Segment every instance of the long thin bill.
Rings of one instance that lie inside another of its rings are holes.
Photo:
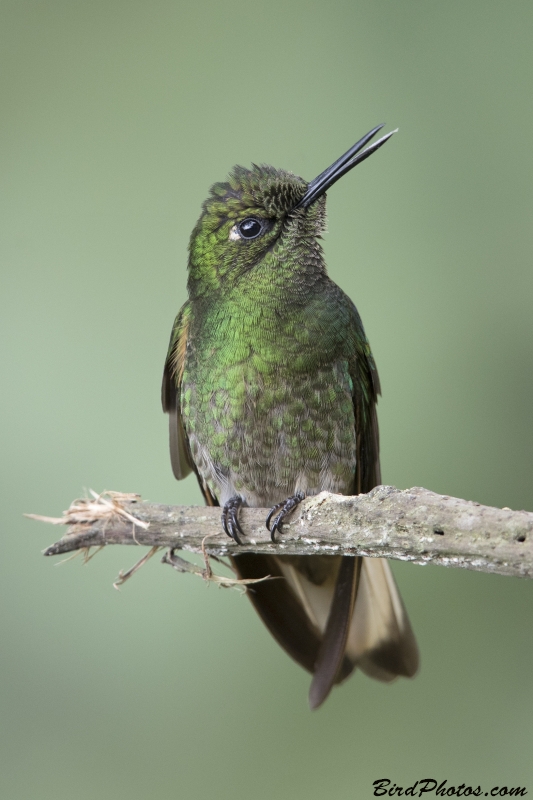
[[[367,134],[328,168],[308,184],[307,192],[293,210],[303,207],[307,207],[321,196],[335,183],[349,171],[362,162],[383,145],[398,129],[392,131],[362,150],[368,142],[384,125],[379,125]]]

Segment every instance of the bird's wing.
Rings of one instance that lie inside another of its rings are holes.
[[[163,411],[169,414],[169,439],[171,463],[174,475],[178,481],[194,471],[207,505],[216,506],[218,502],[200,476],[192,458],[187,437],[181,417],[180,400],[181,382],[184,368],[191,314],[191,308],[189,303],[185,303],[176,317],[173,327],[163,373],[162,388],[162,403]]]
[[[346,656],[354,666],[358,666],[367,674],[382,681],[389,681],[400,675],[412,677],[418,669],[419,656],[416,641],[407,615],[388,562],[384,559],[364,558],[354,609],[346,644]],[[366,493],[381,482],[379,458],[379,435],[376,411],[377,398],[380,393],[379,378],[369,346],[359,321],[360,327],[356,334],[353,349],[355,357],[350,361],[350,372],[354,388],[353,392],[357,440],[357,464],[355,480],[355,493]]]
[[[313,708],[323,703],[334,683],[342,681],[358,665],[367,675],[383,681],[390,681],[400,675],[411,677],[417,672],[419,660],[417,644],[406,612],[388,562],[383,559],[342,557],[333,593],[329,594],[329,614],[324,629],[310,691],[310,703]],[[353,389],[353,398],[356,434],[356,464],[354,494],[365,493],[381,483],[379,453],[379,433],[376,408],[380,385],[377,369],[357,311],[350,301],[351,311],[349,368]],[[322,591],[322,605],[328,602],[327,594]]]
[[[162,390],[162,401],[163,411],[169,414],[169,434],[171,463],[174,475],[178,481],[185,478],[194,468],[181,418],[180,405],[180,388],[184,365],[190,316],[190,306],[187,302],[181,309],[176,318],[173,327],[163,373]]]
[[[231,560],[240,578],[259,579],[270,575],[270,579],[257,583],[248,592],[248,596],[265,625],[276,640],[297,663],[313,674],[321,640],[321,632],[302,600],[299,592],[295,588],[290,574],[295,572],[292,562],[298,560],[291,557],[281,557],[249,553],[232,556]],[[308,559],[316,558],[311,555]]]
[[[327,617],[309,694],[311,708],[316,708],[325,700],[334,684],[341,681],[351,673],[358,662],[348,650],[349,640],[353,635],[355,611],[361,589],[363,558],[343,557],[340,562],[334,587],[327,593],[322,585],[318,593],[315,589],[316,603],[320,602],[323,608],[327,608]],[[356,467],[353,492],[357,494],[368,491],[380,483],[379,434],[376,410],[377,397],[380,392],[379,378],[373,358],[358,312],[350,299],[340,296],[341,319],[348,317],[348,361],[352,390],[356,435]]]
[[[349,362],[349,370],[353,388],[352,393],[354,409],[356,433],[356,468],[354,492],[356,494],[368,492],[381,482],[379,450],[379,432],[376,407],[381,390],[377,369],[357,311],[353,306],[355,316],[352,328],[353,332]]]

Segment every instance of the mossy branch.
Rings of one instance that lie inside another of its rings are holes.
[[[533,577],[533,512],[494,508],[461,499],[440,495],[419,487],[401,491],[391,486],[379,486],[366,495],[344,496],[325,493],[305,499],[285,525],[277,543],[273,544],[265,527],[266,509],[242,508],[240,520],[246,535],[242,545],[238,545],[221,531],[220,508],[167,506],[141,502],[138,496],[110,492],[82,501],[75,501],[62,518],[52,519],[30,515],[37,519],[69,525],[69,533],[44,551],[44,555],[56,555],[87,548],[115,544],[144,546],[152,548],[165,547],[221,557],[246,552],[292,555],[341,554],[391,558],[422,564],[434,564],[520,577]]]

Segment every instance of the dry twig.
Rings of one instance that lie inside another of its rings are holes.
[[[325,493],[306,499],[295,511],[290,522],[285,524],[280,542],[273,544],[265,527],[266,509],[242,509],[241,523],[246,536],[242,545],[238,545],[221,532],[220,509],[203,507],[179,507],[141,503],[139,496],[108,492],[98,495],[92,492],[92,499],[74,502],[61,519],[28,515],[35,519],[68,525],[70,529],[64,537],[44,551],[44,555],[55,555],[85,548],[114,544],[144,545],[151,548],[168,547],[171,551],[182,550],[204,554],[204,558],[249,552],[292,555],[333,554],[380,556],[423,564],[434,564],[520,577],[533,577],[533,512],[493,508],[457,498],[442,496],[421,488],[400,491],[393,487],[379,486],[366,495],[350,497]],[[183,560],[173,554],[163,559],[179,570]],[[201,577],[213,578],[207,561]],[[222,578],[215,582],[231,584],[232,579]],[[184,570],[198,572],[198,568],[193,565]]]

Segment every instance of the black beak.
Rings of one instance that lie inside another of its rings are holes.
[[[380,138],[365,149],[365,146],[385,124],[381,124],[374,128],[356,143],[342,156],[318,176],[308,184],[307,192],[293,210],[303,207],[307,207],[325,193],[333,184],[354,167],[362,162],[383,145],[398,129],[391,132]]]

